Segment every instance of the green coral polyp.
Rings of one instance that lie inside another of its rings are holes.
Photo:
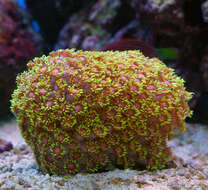
[[[94,158],[88,157],[86,161],[86,166],[87,172],[93,173],[94,172],[98,171],[99,167],[98,164]]]
[[[90,136],[90,132],[91,132],[90,128],[86,125],[86,127],[83,123],[82,125],[78,126],[77,130],[76,130],[78,134],[82,137],[86,138]]]
[[[54,142],[56,143],[53,143],[49,145],[49,149],[51,153],[52,156],[53,154],[53,157],[57,159],[58,158],[62,158],[65,154],[66,156],[66,150],[64,146],[59,142]]]
[[[117,156],[118,154],[118,157],[125,157],[127,155],[126,146],[123,144],[118,145],[120,146],[113,147],[113,148],[115,152]]]
[[[74,160],[78,161],[78,160],[82,159],[84,155],[82,151],[81,153],[81,150],[77,149],[79,150],[72,151],[69,156],[70,157]]]
[[[104,52],[98,51],[79,51],[66,49],[52,52],[48,56],[44,56],[34,59],[27,64],[28,70],[24,72],[17,77],[17,88],[12,95],[11,106],[12,112],[16,115],[21,132],[26,141],[33,149],[37,162],[41,169],[51,174],[66,175],[75,174],[81,172],[94,172],[104,170],[110,166],[117,166],[125,168],[133,168],[142,163],[149,169],[159,169],[164,167],[167,161],[170,156],[170,152],[166,145],[166,140],[172,137],[174,128],[185,131],[185,124],[184,120],[187,116],[191,116],[191,112],[188,106],[188,102],[192,94],[186,91],[184,85],[184,81],[179,77],[175,75],[173,69],[169,68],[158,59],[145,57],[140,51],[108,51]]]
[[[79,170],[78,171],[79,165],[76,161],[77,160],[66,160],[68,161],[64,164],[65,174],[76,174]]]
[[[80,148],[80,144],[78,140],[71,138],[68,143],[68,145],[71,151],[72,150],[76,150]]]
[[[70,137],[71,136],[67,135],[68,134],[63,131],[61,131],[57,130],[57,131],[54,135],[54,136],[57,142],[58,140],[60,143],[64,143],[65,142],[66,143],[70,141]]]
[[[109,129],[105,126],[97,125],[98,126],[93,126],[93,131],[96,135],[97,136],[101,138],[104,138],[108,133]]]
[[[38,135],[37,134],[38,138],[38,143],[42,146],[46,147],[47,146],[48,147],[51,143],[51,138],[48,133],[42,132]]]

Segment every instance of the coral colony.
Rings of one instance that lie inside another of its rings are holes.
[[[17,77],[17,88],[12,95],[11,106],[12,112],[16,115],[22,135],[33,150],[38,164],[42,170],[51,174],[69,176],[81,172],[89,173],[103,171],[113,167],[125,168],[137,168],[142,165],[151,170],[164,168],[171,154],[166,145],[166,140],[172,138],[174,127],[184,131],[185,127],[184,119],[191,114],[187,102],[193,95],[185,90],[184,81],[179,77],[175,75],[173,69],[169,68],[158,59],[145,57],[139,50],[121,51],[79,51],[66,49],[52,52],[47,56],[34,59],[27,64],[28,70]]]

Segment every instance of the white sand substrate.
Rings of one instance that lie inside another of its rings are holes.
[[[187,124],[187,131],[182,135],[177,133],[174,139],[168,143],[172,150],[173,154],[173,160],[177,166],[171,168],[152,172],[144,170],[145,171],[127,170],[117,170],[95,174],[78,174],[70,178],[66,178],[55,176],[51,176],[41,171],[35,162],[32,151],[30,149],[25,143],[20,134],[15,121],[13,121],[6,123],[0,125],[0,138],[2,138],[13,143],[14,149],[6,152],[0,153],[0,190],[79,190],[156,190],[208,190],[208,126],[195,125]]]

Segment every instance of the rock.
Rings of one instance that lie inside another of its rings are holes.
[[[72,15],[61,31],[59,35],[58,41],[55,46],[55,49],[75,48],[79,49],[90,50],[99,50],[104,45],[110,42],[118,41],[119,39],[126,38],[134,38],[144,40],[150,43],[151,39],[151,35],[148,30],[140,24],[139,20],[135,20],[135,11],[131,7],[129,1],[115,0],[109,0],[105,1],[101,0],[98,0],[95,4],[89,7],[84,8],[79,12]]]
[[[15,0],[1,0],[0,3],[0,100],[1,98],[0,107],[0,118],[8,115],[9,111],[10,102],[9,101],[11,97],[11,93],[15,87],[15,79],[18,73],[23,71],[26,67],[27,61],[32,58],[40,52],[41,48],[41,40],[38,34],[37,34],[32,30],[30,22],[29,17],[18,5]]]
[[[91,5],[92,3],[96,1],[96,0],[85,1],[85,0],[50,0],[26,0],[26,4],[29,11],[33,16],[33,17],[38,23],[40,25],[41,33],[45,41],[45,49],[51,49],[56,41],[57,41],[58,35],[61,29],[65,24],[72,14],[78,11],[84,7]]]
[[[0,139],[0,153],[1,153],[5,151],[9,151],[14,148],[13,147],[13,146],[11,142],[8,142],[2,139]]]

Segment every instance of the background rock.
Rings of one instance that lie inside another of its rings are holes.
[[[108,1],[98,0],[93,6],[85,8],[76,13],[71,16],[67,23],[63,28],[60,33],[58,41],[55,46],[55,49],[64,48],[74,48],[88,50],[96,50],[100,49],[105,44],[124,38],[137,38],[145,40],[151,43],[151,35],[140,23],[140,21],[135,19],[135,13],[128,1],[120,0],[106,0]]]
[[[27,7],[29,11],[40,26],[41,31],[40,31],[43,37],[45,43],[44,46],[46,51],[51,50],[51,49],[56,41],[57,41],[58,35],[61,29],[67,21],[71,16],[74,13],[78,11],[83,7],[87,7],[96,1],[97,0],[92,0],[88,1],[84,0],[37,0],[25,0]]]
[[[17,74],[23,71],[26,67],[26,63],[32,58],[40,53],[41,49],[41,39],[39,35],[34,32],[30,24],[30,20],[28,15],[22,10],[14,0],[1,0],[0,3],[0,100],[1,98],[0,105],[0,118],[8,114],[9,114],[9,108],[10,104],[9,101],[11,97],[11,93],[12,93],[15,87],[15,82]]]

